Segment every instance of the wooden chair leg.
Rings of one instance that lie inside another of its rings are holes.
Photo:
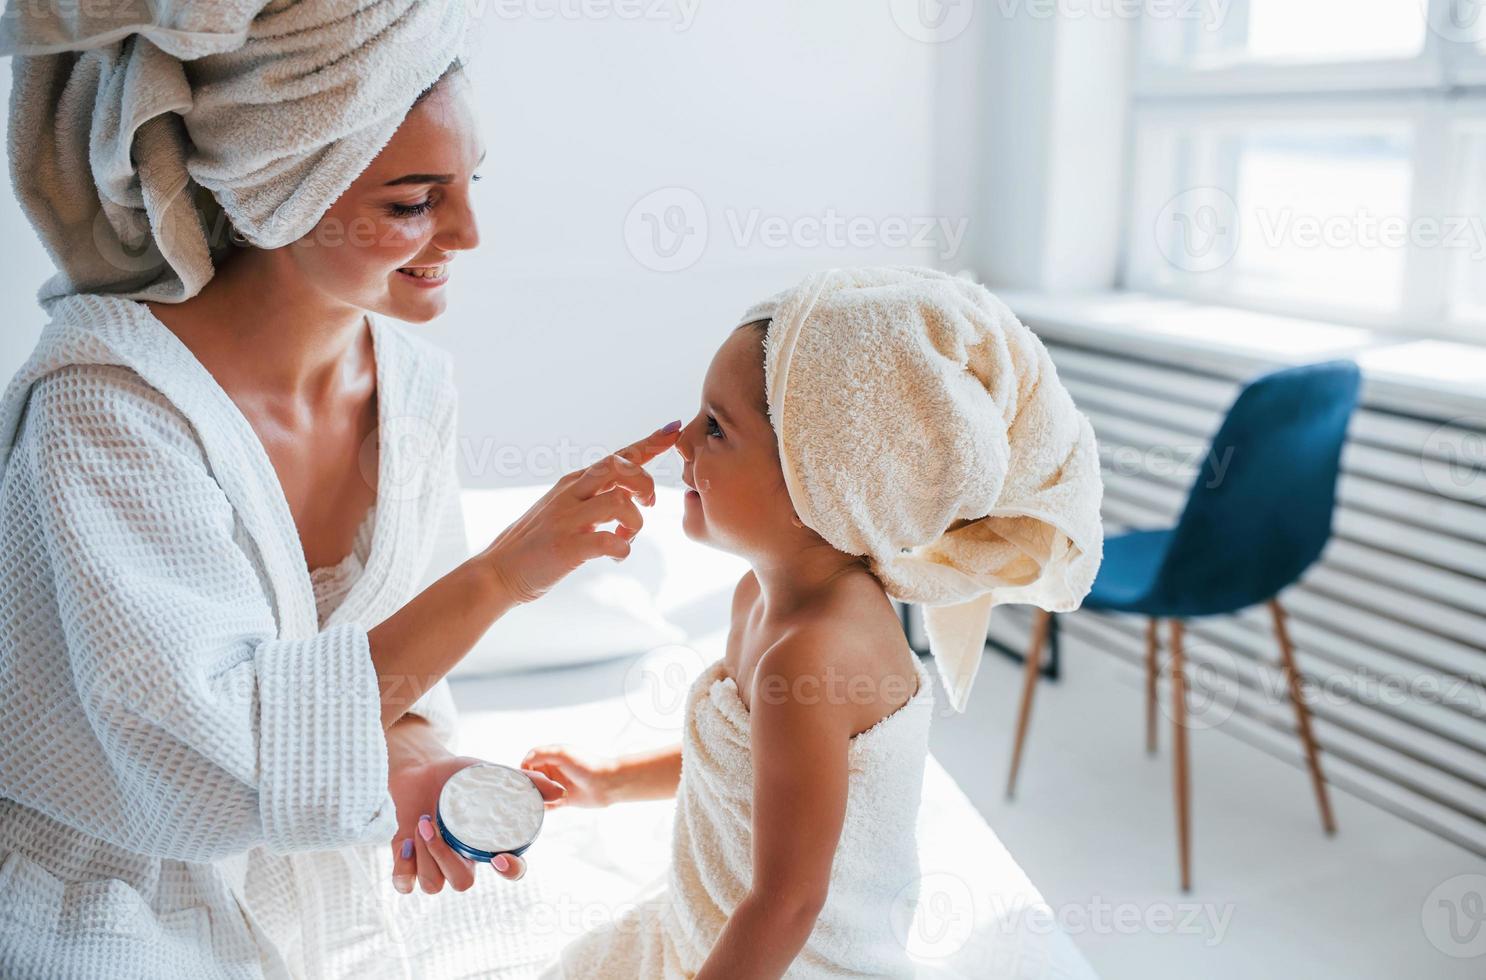
[[[1148,621],[1146,636],[1147,645],[1146,660],[1146,750],[1149,755],[1155,755],[1157,751],[1157,725],[1158,669],[1157,664],[1159,640],[1158,635],[1158,619],[1152,616]]]
[[[1013,798],[1027,730],[1029,723],[1034,693],[1040,672],[1042,650],[1047,637],[1051,620],[1051,613],[1037,608],[1034,614],[1032,633],[1025,659],[1023,687],[1018,714],[1013,751],[1006,793],[1008,799]]]
[[[1172,689],[1174,777],[1181,886],[1183,892],[1190,892],[1190,791],[1187,746],[1187,707],[1183,631],[1184,625],[1180,619],[1172,619],[1171,624],[1171,685]]]
[[[1276,636],[1280,647],[1283,670],[1286,678],[1288,695],[1295,711],[1298,731],[1302,742],[1325,833],[1335,835],[1336,829],[1325,782],[1320,765],[1317,746],[1312,734],[1309,711],[1304,701],[1300,674],[1295,663],[1293,648],[1286,627],[1284,611],[1277,598],[1269,601]]]

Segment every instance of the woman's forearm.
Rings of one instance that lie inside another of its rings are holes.
[[[378,676],[382,704],[382,725],[387,730],[420,698],[445,676],[473,647],[495,621],[516,605],[492,570],[483,563],[472,558],[439,579],[368,633],[372,662]]]
[[[675,796],[680,779],[682,752],[680,744],[658,750],[621,757],[616,761],[612,770],[612,788],[604,802],[611,803],[666,799]]]
[[[409,765],[417,764],[448,756],[450,752],[439,739],[431,723],[420,715],[407,713],[385,729],[388,748],[389,769],[395,769]]]
[[[676,444],[682,424],[677,420],[650,436],[563,478],[483,551],[433,584],[369,633],[372,661],[378,675],[384,730],[392,724],[466,654],[495,621],[521,601],[536,599],[583,563],[603,555],[620,561],[630,553],[630,541],[644,523],[634,501],[654,503],[655,485],[642,465]],[[613,521],[616,530],[596,530]]]

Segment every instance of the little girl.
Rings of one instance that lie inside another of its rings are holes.
[[[546,976],[576,978],[908,977],[914,970],[901,941],[916,898],[918,864],[915,831],[934,697],[930,678],[906,642],[890,596],[940,601],[957,618],[977,620],[978,601],[1005,595],[1071,609],[1087,589],[1097,557],[1097,462],[1092,441],[1035,338],[981,288],[925,269],[827,272],[752,310],[725,340],[706,374],[699,413],[680,433],[687,536],[746,558],[752,568],[736,586],[725,656],[696,679],[688,695],[683,745],[655,753],[598,762],[557,746],[532,750],[522,764],[565,785],[567,805],[599,806],[677,795],[668,887],[616,921],[572,943]],[[955,706],[962,709],[971,676],[962,622],[930,616],[930,639],[941,668]],[[1038,427],[1040,450],[1008,454],[1020,412],[1068,423]],[[1093,466],[1093,559],[1066,531],[1089,532],[1088,494],[1078,486]],[[1038,494],[1055,485],[1079,513],[1070,520]],[[1018,499],[1007,461],[1024,463],[1033,489]],[[973,647],[977,663],[986,627],[982,616]],[[892,479],[894,467],[912,469],[910,479]]]

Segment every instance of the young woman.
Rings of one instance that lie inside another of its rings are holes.
[[[449,358],[383,317],[419,324],[440,315],[459,256],[480,242],[470,198],[483,152],[457,55],[456,5],[399,0],[301,0],[244,15],[235,5],[110,5],[111,23],[14,21],[5,48],[21,54],[11,135],[17,192],[60,269],[43,293],[52,321],[0,406],[0,681],[0,974],[7,976],[405,976],[407,943],[380,886],[390,873],[399,891],[469,890],[477,869],[442,843],[429,820],[445,779],[476,760],[450,754],[454,710],[444,677],[495,620],[594,557],[624,558],[655,490],[641,464],[673,445],[680,422],[567,477],[476,557],[463,555],[454,470],[455,406]],[[119,253],[120,212],[133,207],[152,250]],[[500,876],[521,878],[523,861],[503,854],[492,861]],[[235,245],[206,241],[214,218],[228,221]],[[63,54],[57,36],[90,28]],[[501,949],[487,928],[490,967]],[[548,799],[563,791],[535,775]]]

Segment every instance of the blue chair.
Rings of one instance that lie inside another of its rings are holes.
[[[1201,468],[1175,528],[1126,532],[1106,541],[1102,566],[1081,608],[1143,614],[1148,617],[1146,668],[1146,751],[1155,753],[1158,620],[1169,618],[1175,783],[1182,889],[1190,889],[1190,858],[1186,680],[1182,640],[1184,618],[1229,614],[1262,602],[1270,607],[1284,674],[1326,834],[1334,834],[1335,826],[1278,593],[1296,580],[1320,556],[1330,534],[1340,455],[1360,384],[1359,370],[1351,361],[1336,361],[1275,371],[1249,382],[1237,397],[1212,442],[1207,459],[1222,464]],[[1039,610],[1025,664],[1024,680],[1007,793],[1013,795],[1050,615]]]

